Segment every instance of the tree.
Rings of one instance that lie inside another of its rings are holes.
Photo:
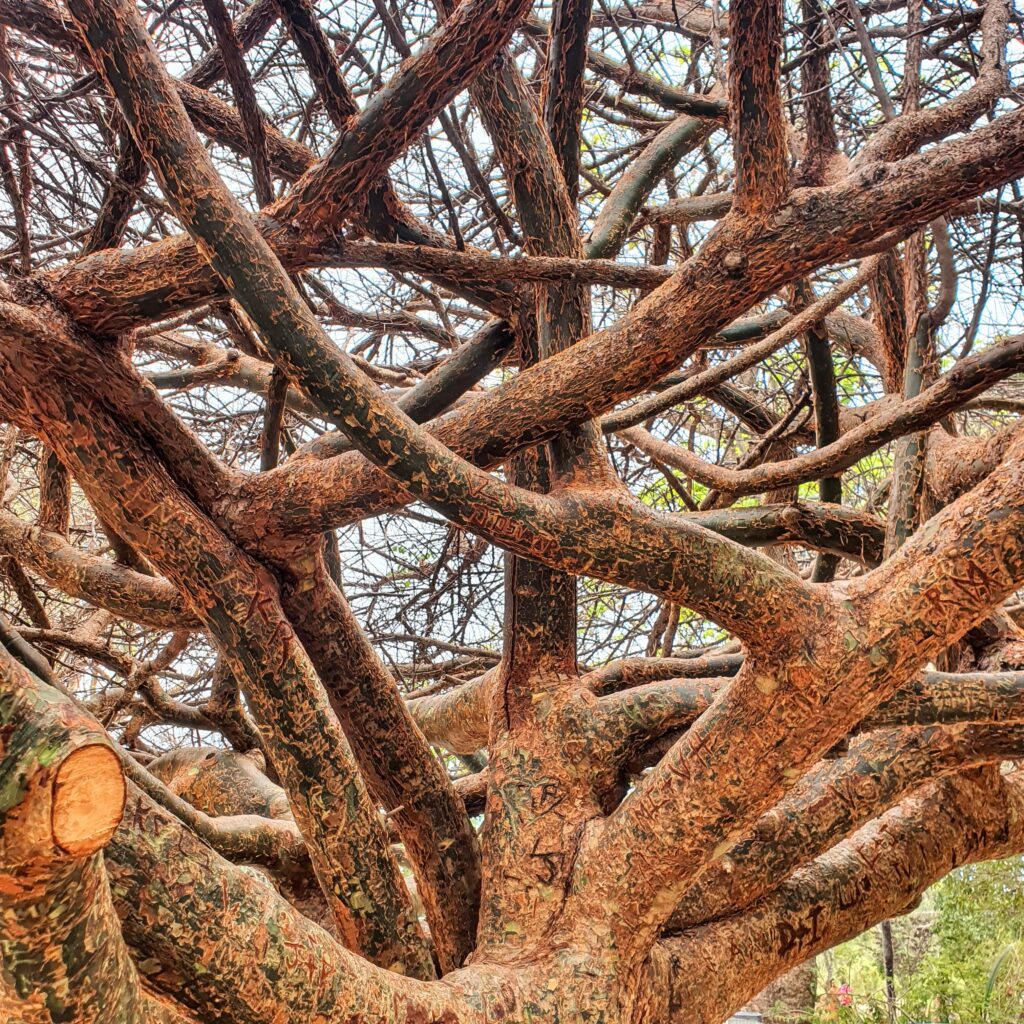
[[[971,864],[953,871],[926,892],[916,910],[892,923],[897,1014],[907,1019],[1003,1022],[1019,1018],[1022,997],[1020,923],[1022,857],[1017,856],[998,861]],[[887,1015],[887,982],[878,930],[864,934],[825,955],[832,984],[847,983],[852,990],[852,1006],[848,1012],[858,1019],[882,1020]]]
[[[4,613],[0,659],[0,895],[4,1015],[15,1020],[265,1022],[720,1021],[793,966],[908,907],[952,867],[1024,851],[1024,724],[1015,590],[1024,582],[1024,442],[1004,382],[1024,369],[1014,234],[1021,236],[1024,111],[1014,97],[1010,5],[737,0],[727,12],[678,0],[610,6],[585,0],[436,0],[434,7],[256,0],[234,19],[222,0],[139,7],[130,0],[0,0],[7,250],[0,299]],[[497,551],[505,558],[500,638],[489,629]]]
[[[915,1011],[936,1008],[944,1014],[990,1021],[1011,1020],[1019,1016],[1021,1003],[1020,908],[1023,898],[1020,884],[1022,865],[1019,857],[1004,861],[972,865],[958,870],[941,881],[934,891],[935,919],[933,940],[919,968],[908,981],[905,1002]]]

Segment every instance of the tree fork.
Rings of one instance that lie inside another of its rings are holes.
[[[281,595],[284,612],[298,625],[297,632],[319,674],[331,704],[349,738],[371,793],[383,806],[401,837],[416,874],[419,894],[426,908],[435,951],[444,973],[461,966],[474,947],[480,896],[480,868],[477,841],[461,802],[456,798],[446,772],[431,752],[402,699],[395,682],[372,648],[342,593],[329,578],[318,554],[309,566],[292,564],[283,575]]]
[[[189,606],[221,645],[229,667],[245,682],[247,695],[310,851],[317,876],[347,941],[387,964],[403,964],[409,973],[432,976],[434,969],[425,940],[412,913],[406,888],[389,848],[384,829],[368,797],[347,741],[329,708],[318,679],[279,606],[269,571],[242,554],[180,493],[163,464],[141,450],[94,397],[69,401],[78,411],[70,423],[56,407],[23,409],[15,396],[5,393],[2,400],[47,437],[86,487],[89,500],[189,596]],[[0,359],[15,359],[4,366],[3,388],[10,386],[45,350],[60,351],[61,343],[53,332],[24,308],[2,303],[9,343]],[[330,763],[317,787],[308,786],[308,773]],[[21,341],[48,337],[47,345],[19,351]]]

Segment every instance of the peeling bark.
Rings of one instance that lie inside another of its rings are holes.
[[[360,28],[308,0],[255,0],[233,20],[223,0],[169,9],[144,26],[134,0],[0,0],[1,200],[14,226],[0,289],[0,546],[1,593],[18,599],[0,612],[0,1009],[15,1020],[372,1024],[715,1024],[801,961],[906,908],[953,865],[1024,851],[1021,773],[999,767],[1024,757],[1024,673],[1018,590],[1024,583],[1024,438],[1016,421],[975,419],[977,401],[1024,367],[1023,336],[974,341],[998,262],[993,247],[1024,172],[1024,112],[1006,103],[1008,4],[922,20],[919,2],[875,28],[877,4],[847,5],[849,32],[818,1],[749,0],[723,13],[694,4],[554,2],[550,24],[528,20],[529,0],[435,0],[438,19],[379,0]],[[446,533],[441,553],[396,557],[395,592],[421,585],[422,628],[361,619],[356,566],[345,566],[335,529],[350,525],[365,566],[382,557],[365,519],[404,508],[403,518]],[[938,375],[939,340],[968,260],[953,252],[961,228],[984,243],[980,216],[992,216],[977,306],[959,359]],[[57,160],[33,173],[34,134],[89,184],[71,200],[82,219],[35,246]],[[456,592],[466,567],[490,566],[489,544],[506,559],[501,638],[471,639],[478,595]],[[833,103],[829,53],[851,38],[861,50],[886,123],[868,132],[860,82]],[[389,273],[403,308],[354,310],[335,269]],[[637,65],[624,24],[692,38],[685,60]],[[906,38],[903,111],[887,93],[873,41],[882,30]],[[187,729],[219,732],[232,748],[152,749]],[[211,413],[229,387],[266,399],[263,411]],[[65,92],[22,110],[38,62]],[[621,127],[628,144],[596,156],[594,118]],[[888,394],[846,404],[849,366]],[[918,75],[927,47],[944,68],[942,96]],[[203,59],[178,80],[169,71],[198,39]],[[287,113],[277,89],[282,68],[297,84]],[[370,637],[413,650],[390,663]],[[435,132],[464,181],[448,183]],[[695,249],[687,224],[717,220]]]

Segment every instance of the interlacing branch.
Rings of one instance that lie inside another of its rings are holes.
[[[529,0],[438,0],[426,7],[378,1],[328,12],[310,0],[195,0],[144,16],[135,0],[0,0],[0,235],[0,442],[0,1017],[26,1021],[441,1024],[595,1020],[611,1024],[718,1024],[790,967],[909,907],[954,865],[1024,853],[1024,610],[1024,437],[1018,421],[1024,336],[994,319],[1013,308],[1024,130],[1006,0],[978,7],[733,0],[732,5],[555,0],[539,21]]]

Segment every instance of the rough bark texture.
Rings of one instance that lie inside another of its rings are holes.
[[[955,865],[1024,852],[1024,614],[1024,450],[1014,378],[1024,371],[1024,336],[990,319],[1013,305],[1007,224],[1023,223],[1024,123],[1006,47],[1011,10],[1000,0],[977,10],[750,0],[718,5],[554,0],[549,23],[530,18],[530,0],[436,0],[433,9],[374,0],[368,20],[306,0],[201,1],[143,16],[134,0],[0,0],[0,201],[11,239],[0,264],[0,1016],[17,1021],[393,1024],[718,1024],[760,992],[773,1021],[800,1019],[813,1003],[812,957],[902,911]],[[841,70],[832,53],[856,46],[864,76]]]

